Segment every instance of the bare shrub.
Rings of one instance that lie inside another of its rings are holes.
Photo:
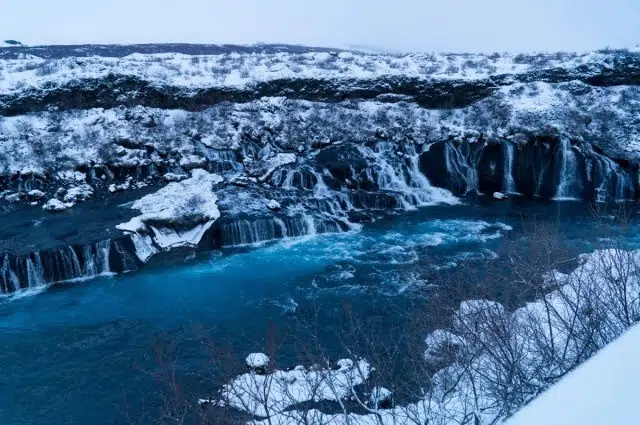
[[[36,75],[40,76],[44,76],[54,74],[59,70],[59,63],[56,61],[48,61],[38,67],[35,71]]]

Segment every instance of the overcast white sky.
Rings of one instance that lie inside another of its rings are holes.
[[[218,43],[238,43],[273,42],[342,47],[348,45],[368,45],[394,50],[431,51],[486,51],[587,50],[605,47],[632,47],[640,43],[640,0],[316,0],[37,0],[0,0],[0,39],[16,39],[28,44],[123,43],[169,42]]]

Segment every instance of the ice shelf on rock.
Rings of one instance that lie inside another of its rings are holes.
[[[173,182],[154,193],[147,195],[133,203],[131,208],[140,211],[142,214],[125,223],[119,224],[116,228],[127,233],[135,235],[133,239],[137,254],[141,261],[146,262],[151,256],[160,251],[179,246],[194,246],[198,244],[204,234],[220,215],[217,203],[218,198],[213,191],[213,187],[222,182],[223,178],[216,174],[209,173],[200,169],[196,169],[191,172],[191,177],[179,182]]]

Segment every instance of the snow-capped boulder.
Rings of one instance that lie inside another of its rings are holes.
[[[196,169],[191,172],[191,178],[178,182],[173,182],[154,193],[145,196],[132,204],[132,208],[141,212],[139,216],[135,217],[128,222],[117,225],[116,228],[132,235],[138,256],[143,262],[158,252],[176,247],[193,246],[197,245],[205,233],[220,216],[220,212],[216,203],[218,198],[213,191],[213,186],[222,182],[223,178],[216,174],[209,173],[200,169]]]
[[[44,211],[53,212],[61,212],[66,210],[72,207],[74,205],[70,203],[64,203],[61,201],[57,199],[53,198],[46,202],[42,207]]]
[[[206,165],[206,158],[191,154],[183,155],[178,164],[183,168],[188,170],[196,168],[200,168]]]
[[[504,200],[508,197],[506,195],[501,192],[494,192],[493,194],[493,198],[497,200]]]
[[[20,192],[16,193],[15,193],[7,195],[3,198],[8,202],[10,202],[12,203],[20,201],[22,197],[22,193],[18,193]]]
[[[281,207],[280,203],[273,199],[268,201],[267,206],[270,210],[274,211],[278,211],[282,208]]]
[[[163,177],[165,181],[170,182],[179,182],[188,178],[189,176],[185,174],[167,173],[163,176]]]
[[[187,134],[189,137],[195,140],[201,140],[201,136],[198,130],[196,129],[191,129]]]
[[[45,193],[39,190],[34,189],[34,190],[29,191],[27,194],[28,198],[32,201],[37,201],[42,199],[45,197]]]
[[[433,363],[434,362],[438,362],[443,360],[445,355],[459,347],[464,345],[465,341],[464,338],[445,330],[438,329],[430,333],[425,339],[425,343],[427,347],[424,353],[425,361]]]
[[[153,116],[146,116],[142,121],[142,125],[147,128],[153,128],[157,126],[157,124]]]
[[[83,182],[86,180],[86,176],[84,173],[77,171],[63,171],[57,173],[57,177],[62,180],[70,182]]]
[[[260,370],[264,371],[269,364],[270,360],[268,356],[263,353],[252,353],[247,356],[246,361],[247,366],[251,369],[256,370]]]
[[[250,176],[257,177],[262,181],[266,180],[275,170],[283,166],[295,163],[297,160],[296,154],[290,153],[279,153],[270,158],[262,160],[249,162],[245,164],[247,172]]]
[[[310,367],[298,366],[291,370],[276,370],[257,373],[253,366],[259,365],[265,368],[269,365],[263,362],[269,357],[261,353],[254,353],[247,358],[247,363],[252,369],[248,372],[241,375],[224,385],[219,394],[214,398],[201,398],[198,403],[202,405],[211,404],[233,408],[261,418],[287,411],[292,406],[309,401],[318,402],[325,400],[330,401],[337,401],[349,398],[352,394],[355,387],[364,383],[369,378],[372,368],[367,361],[360,359],[348,369],[336,369],[315,365]],[[279,419],[277,423],[289,423]],[[332,421],[321,421],[316,423],[328,423]]]
[[[62,200],[66,203],[76,203],[84,201],[90,198],[93,194],[93,188],[87,184],[84,184],[68,189]]]
[[[349,359],[341,359],[337,362],[338,370],[341,371],[346,371],[350,370],[354,367],[354,363],[353,360]]]
[[[384,387],[374,387],[371,394],[369,399],[371,407],[375,409],[387,409],[392,407],[392,392]]]
[[[121,184],[118,185],[114,184],[109,185],[108,189],[110,193],[114,193],[121,192],[128,190],[131,186],[133,179],[132,177],[128,177],[126,181]]]

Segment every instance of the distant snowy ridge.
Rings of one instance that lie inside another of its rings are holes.
[[[390,95],[403,96],[423,106],[436,108],[465,106],[489,96],[498,88],[516,83],[542,82],[559,83],[577,80],[595,86],[632,85],[640,82],[640,53],[631,52],[543,55],[446,55],[442,54],[376,55],[342,51],[336,52],[229,54],[206,56],[194,56],[178,54],[133,54],[123,58],[86,57],[45,60],[31,56],[16,60],[4,60],[0,72],[0,116],[45,110],[52,107],[63,109],[101,107],[138,104],[155,107],[187,109],[212,105],[225,101],[244,102],[264,97],[284,96],[297,99],[334,102],[346,99],[373,99]],[[68,92],[75,92],[76,96],[68,97]]]

